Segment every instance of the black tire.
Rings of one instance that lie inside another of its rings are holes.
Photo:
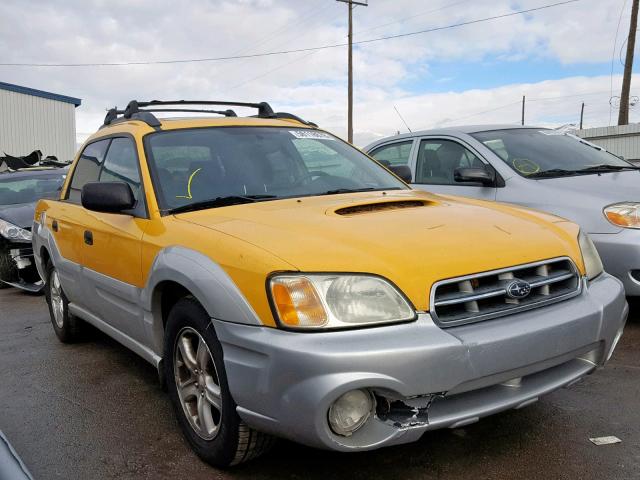
[[[5,281],[14,282],[17,280],[17,273],[15,265],[12,260],[9,256],[9,252],[7,248],[3,246],[0,246],[0,279]],[[11,286],[7,284],[0,280],[0,289],[11,288]]]
[[[46,277],[45,294],[47,304],[48,304],[51,322],[55,333],[59,340],[64,343],[74,343],[82,340],[84,335],[85,325],[83,321],[69,313],[68,304],[68,300],[61,286],[59,288],[61,301],[62,313],[60,320],[61,324],[60,326],[56,320],[56,316],[52,302],[52,286],[55,268],[50,260],[47,264],[45,273]]]
[[[210,325],[210,317],[194,297],[188,296],[178,301],[170,311],[166,325],[164,347],[164,366],[168,392],[174,406],[178,422],[185,437],[193,449],[201,459],[215,467],[225,468],[245,462],[257,457],[268,450],[275,441],[274,437],[251,429],[241,420],[236,411],[237,406],[230,393],[224,364],[222,347],[214,330]],[[181,333],[195,330],[202,340],[203,339],[213,360],[219,386],[222,407],[218,419],[219,424],[215,436],[209,440],[202,438],[188,420],[179,395],[174,368],[178,340]]]

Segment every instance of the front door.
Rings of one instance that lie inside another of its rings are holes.
[[[144,226],[147,221],[145,201],[141,185],[138,159],[134,140],[128,137],[111,138],[96,180],[102,182],[122,181],[130,185],[137,201],[136,206],[130,212],[114,214],[90,211],[80,207],[79,219],[81,244],[82,286],[86,300],[83,304],[88,312],[103,322],[138,341],[144,340],[144,328],[142,312],[139,301],[140,289],[142,285],[141,260],[141,242]]]
[[[83,308],[87,308],[88,304],[82,276],[82,242],[83,222],[85,218],[85,211],[81,205],[81,189],[84,184],[98,180],[101,166],[110,140],[101,140],[88,144],[82,152],[71,174],[71,180],[64,197],[61,202],[56,202],[47,214],[47,224],[53,236],[60,258],[55,262],[63,289],[70,302]]]
[[[464,183],[456,182],[454,178],[454,171],[459,168],[492,168],[468,147],[454,139],[436,138],[425,138],[420,141],[416,153],[413,187],[436,193],[463,196],[492,201],[496,200],[496,188],[492,186],[484,186],[479,183],[468,182]]]

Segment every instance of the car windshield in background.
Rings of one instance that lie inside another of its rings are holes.
[[[58,198],[64,179],[64,175],[45,175],[23,176],[23,175],[12,177],[12,174],[5,174],[7,178],[0,178],[0,205],[5,205],[31,203],[43,198]]]
[[[491,150],[516,172],[526,177],[535,178],[554,177],[606,172],[638,168],[616,156],[592,144],[572,135],[548,129],[533,129],[525,128],[487,131],[470,134]]]
[[[214,127],[160,132],[149,135],[145,141],[147,158],[155,178],[156,192],[161,209],[169,212],[291,197],[335,194],[356,191],[407,189],[405,185],[382,167],[348,144],[324,132],[318,130],[271,127]]]

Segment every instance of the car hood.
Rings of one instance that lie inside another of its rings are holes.
[[[4,220],[16,226],[30,230],[32,226],[34,217],[35,207],[35,202],[30,203],[5,205],[0,205],[0,219]]]
[[[418,191],[379,192],[287,199],[206,210],[176,215],[178,219],[222,232],[263,248],[302,271],[315,272],[365,272],[381,275],[396,283],[412,300],[418,309],[427,309],[430,286],[437,280],[562,256],[570,256],[582,270],[582,262],[577,242],[578,227],[554,216],[499,204],[467,199],[440,196]]]
[[[564,192],[569,193],[588,194],[593,200],[598,199],[603,207],[617,202],[628,201],[640,201],[640,171],[634,171],[626,170],[626,171],[598,174],[581,175],[537,180],[540,183],[544,184],[549,187],[560,189]]]
[[[640,171],[623,171],[614,173],[594,174],[536,180],[522,179],[515,186],[497,190],[497,197],[499,201],[512,202],[552,213],[571,220],[580,224],[587,233],[615,233],[621,231],[620,227],[612,225],[605,217],[602,212],[605,207],[614,203],[629,201],[640,202]]]

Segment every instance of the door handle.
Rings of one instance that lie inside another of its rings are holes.
[[[84,233],[84,240],[85,244],[89,245],[93,245],[93,235],[91,231],[85,230]]]
[[[52,228],[54,232],[57,232],[58,230],[58,224],[57,220],[54,219],[52,222]]]

